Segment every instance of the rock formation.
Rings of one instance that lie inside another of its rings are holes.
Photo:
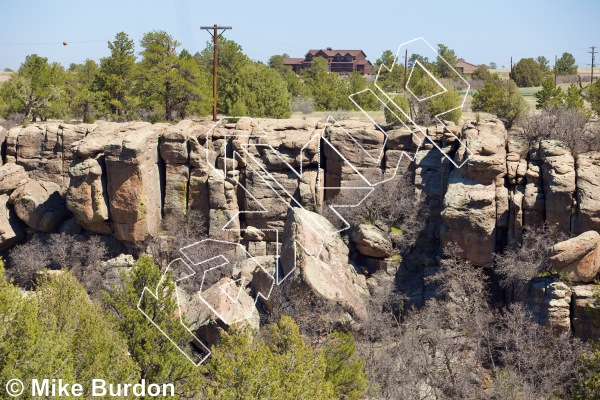
[[[530,305],[543,320],[584,337],[592,332],[583,328],[582,302],[588,301],[599,266],[598,233],[600,229],[600,152],[590,152],[574,156],[561,142],[547,140],[529,143],[517,127],[508,132],[499,120],[491,119],[459,127],[455,125],[431,127],[426,141],[420,133],[397,128],[383,133],[368,122],[306,119],[274,120],[243,120],[219,123],[183,121],[175,125],[138,122],[81,124],[41,123],[0,132],[0,142],[7,148],[0,167],[0,202],[6,209],[0,221],[0,249],[6,250],[25,238],[27,232],[85,231],[113,235],[119,240],[139,247],[149,238],[159,236],[164,218],[178,218],[191,211],[206,224],[212,238],[242,243],[253,256],[264,257],[273,273],[279,268],[308,293],[334,301],[358,321],[365,315],[365,298],[369,297],[365,276],[356,269],[397,271],[397,284],[412,298],[426,299],[429,290],[422,279],[435,269],[443,250],[452,243],[457,245],[461,256],[479,267],[493,267],[493,253],[521,240],[523,228],[546,223],[576,237],[554,245],[553,267],[575,282],[571,293],[564,288],[533,282]],[[419,253],[404,262],[410,269],[398,268],[399,261],[390,259],[391,247],[387,234],[373,225],[360,225],[346,238],[334,233],[337,229],[318,215],[343,188],[376,183],[395,174],[407,174],[425,201],[429,213],[424,233],[418,240]],[[243,291],[251,298],[262,286],[260,275],[239,265],[239,276],[249,278]],[[318,220],[316,233],[305,221]],[[299,256],[299,249],[309,250],[306,257]],[[273,261],[281,254],[281,266]]]

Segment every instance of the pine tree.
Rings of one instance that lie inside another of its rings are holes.
[[[125,32],[116,33],[115,40],[107,43],[111,53],[110,57],[101,58],[100,69],[98,76],[98,85],[99,89],[102,93],[106,107],[110,110],[111,114],[118,118],[126,115],[134,106],[135,100],[132,96],[132,91],[134,80],[134,70],[136,57],[134,51],[134,43]]]
[[[548,107],[555,107],[563,104],[565,97],[562,89],[554,84],[554,80],[551,78],[547,78],[542,84],[542,89],[534,94],[535,98],[537,99],[536,104],[536,109],[542,109]]]
[[[124,284],[122,288],[117,288],[113,294],[105,294],[105,303],[114,314],[119,322],[119,326],[127,341],[129,352],[139,367],[141,378],[154,383],[175,383],[176,393],[184,399],[199,395],[203,389],[203,377],[204,367],[201,365],[197,367],[180,352],[179,348],[190,350],[191,336],[179,321],[177,303],[175,299],[175,286],[171,277],[161,281],[162,272],[149,256],[142,255],[135,264],[130,274],[124,277]],[[158,300],[149,295],[141,298],[145,287],[157,292]],[[138,308],[138,302],[140,307],[152,319],[151,323]],[[163,331],[168,333],[168,339],[152,322],[158,325]],[[171,341],[177,342],[177,348]]]

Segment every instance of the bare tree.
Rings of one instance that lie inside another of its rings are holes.
[[[566,239],[566,235],[558,231],[552,227],[545,224],[539,227],[528,227],[524,233],[521,244],[512,243],[506,248],[504,253],[495,255],[495,261],[496,265],[495,270],[501,278],[500,283],[505,288],[511,288],[515,289],[520,287],[531,279],[540,274],[545,272],[552,273],[552,268],[548,260],[552,246],[556,243]]]
[[[577,365],[581,354],[587,351],[587,347],[578,340],[565,335],[559,336],[553,335],[551,331],[532,321],[531,315],[522,304],[514,304],[497,317],[495,328],[495,341],[496,355],[502,367],[496,374],[496,388],[503,393],[511,392],[519,397],[503,397],[507,398],[565,398],[570,392],[574,383],[578,380],[578,370]]]
[[[427,210],[423,196],[416,192],[411,174],[402,174],[388,181],[375,186],[374,191],[356,207],[336,207],[336,211],[340,213],[349,224],[356,225],[367,223],[373,223],[384,229],[390,236],[397,250],[402,254],[406,253],[415,243],[419,234],[423,230],[427,216]],[[331,222],[339,219],[331,209],[330,205],[343,204],[355,204],[357,200],[356,190],[343,190],[326,203],[323,213]],[[351,182],[348,187],[362,187],[359,182]]]
[[[600,142],[599,137],[600,131],[597,123],[590,122],[590,115],[585,111],[579,110],[575,108],[565,107],[554,107],[550,106],[538,112],[535,112],[529,115],[524,124],[524,132],[526,137],[530,143],[545,139],[559,140],[566,144],[573,154],[600,150]]]

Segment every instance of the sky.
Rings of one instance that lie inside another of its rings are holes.
[[[591,64],[590,46],[600,46],[600,0],[506,0],[502,1],[468,0],[354,1],[297,0],[292,2],[281,0],[252,1],[132,0],[75,0],[59,1],[37,0],[1,0],[0,7],[0,71],[6,68],[17,69],[27,55],[35,53],[68,67],[72,63],[83,63],[87,58],[96,60],[109,55],[107,42],[113,40],[116,33],[123,31],[136,42],[136,52],[140,51],[139,42],[145,32],[164,29],[192,54],[203,49],[211,36],[199,26],[218,24],[233,27],[223,35],[237,42],[248,56],[255,60],[267,62],[271,55],[287,53],[292,57],[302,57],[309,50],[329,47],[341,49],[362,49],[373,63],[387,48],[395,52],[400,44],[421,36],[433,45],[443,43],[455,51],[457,55],[474,64],[496,62],[498,67],[509,66],[511,55],[515,63],[522,57],[544,56],[550,60],[566,51],[572,53],[581,68]],[[596,57],[596,65],[600,65],[600,53]]]

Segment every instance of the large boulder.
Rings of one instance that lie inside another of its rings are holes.
[[[577,158],[577,188],[576,192],[577,206],[577,212],[574,220],[573,229],[575,233],[581,233],[590,230],[600,231],[600,186],[597,179],[600,175],[600,152],[581,153]]]
[[[5,211],[0,213],[0,252],[10,248],[25,238],[25,226],[19,219],[16,214],[13,207],[9,202],[9,196],[3,193],[0,197],[0,206]]]
[[[383,231],[373,225],[362,224],[352,230],[352,231],[350,236],[355,245],[358,252],[366,256],[376,258],[385,258],[391,256],[393,253],[393,249],[391,241]]]
[[[596,277],[600,268],[600,234],[595,231],[587,231],[578,236],[554,245],[550,256],[550,261],[554,269],[561,273],[567,273],[573,281],[582,282],[592,282]]]
[[[51,232],[56,230],[68,215],[68,211],[65,205],[65,201],[61,193],[61,189],[58,184],[51,182],[39,181],[31,179],[20,184],[13,192],[9,198],[14,207],[17,216],[31,228],[43,232]]]
[[[109,222],[109,204],[106,187],[106,175],[103,174],[102,162],[102,158],[98,159],[89,159],[73,164],[69,169],[70,181],[70,185],[65,196],[67,208],[74,214],[77,221],[85,229],[96,233],[107,234],[111,233],[111,228]]]
[[[22,181],[28,179],[29,176],[23,167],[14,163],[6,163],[0,167],[0,194],[10,194],[18,185]]]
[[[369,296],[365,276],[357,274],[356,270],[348,262],[349,250],[334,226],[327,219],[320,215],[300,208],[294,208],[289,211],[284,230],[281,257],[281,265],[284,275],[291,283],[312,295],[337,303],[354,317],[360,319],[365,319],[367,315],[366,302]]]

